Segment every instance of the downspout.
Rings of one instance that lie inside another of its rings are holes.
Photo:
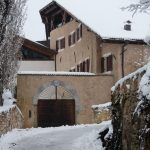
[[[123,78],[125,74],[124,67],[124,54],[127,49],[124,48],[129,44],[127,43],[129,42],[125,41],[121,48],[121,55],[120,53],[121,57],[121,66],[122,78]]]
[[[56,53],[54,57],[55,57],[54,60],[55,58],[55,73],[57,70],[56,58]]]
[[[57,96],[57,86],[55,86],[55,95],[56,101],[58,99]],[[54,57],[55,61],[55,73],[57,70],[56,58],[57,52],[55,55],[55,59]]]

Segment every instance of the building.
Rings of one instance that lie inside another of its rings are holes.
[[[21,56],[22,56],[20,61],[18,62],[20,63],[19,72],[24,71],[55,71],[55,61],[54,63],[55,56],[57,53],[57,52],[51,49],[46,45],[44,45],[39,42],[34,42],[28,39],[24,39],[24,41],[23,45],[21,49]]]
[[[145,54],[147,55],[150,49],[143,40],[149,23],[145,13],[145,24],[141,27],[145,30],[141,33],[140,21],[137,19],[133,26],[132,22],[126,18],[118,7],[118,0],[115,0],[113,5],[109,11],[113,13],[108,14],[103,12],[108,6],[109,0],[102,1],[94,0],[91,4],[84,0],[72,0],[71,2],[67,0],[57,0],[52,2],[39,11],[46,30],[46,38],[48,42],[50,39],[50,49],[56,50],[55,61],[55,70],[58,72],[21,72],[18,76],[18,103],[25,117],[25,127],[38,126],[54,126],[66,124],[87,123],[92,123],[93,119],[91,105],[95,104],[104,103],[110,101],[111,95],[110,89],[117,80],[126,75],[136,70],[145,60]],[[97,20],[95,16],[99,14],[101,19]],[[86,6],[83,12],[83,6]]]

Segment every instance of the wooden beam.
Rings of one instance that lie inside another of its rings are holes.
[[[42,46],[42,45],[35,42],[31,41],[27,39],[25,39],[24,42],[23,46],[28,48],[36,52],[38,52],[42,54],[50,57],[54,56],[57,52],[54,50],[52,50],[45,46]]]
[[[50,16],[54,17],[59,14],[63,12],[63,10],[61,9],[57,11]]]

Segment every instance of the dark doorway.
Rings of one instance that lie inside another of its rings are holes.
[[[38,107],[37,111],[38,117],[38,126],[41,127],[54,127],[64,125],[74,125],[75,123],[75,101],[71,99],[72,100],[67,100],[61,99],[63,100],[39,100],[38,103]]]

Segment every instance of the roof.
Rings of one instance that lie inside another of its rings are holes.
[[[53,2],[49,4],[40,11],[40,12],[47,11],[48,8],[56,2],[57,5],[64,9],[75,18],[79,21],[81,22],[94,32],[100,36],[104,39],[109,39],[109,38],[113,39],[136,40],[143,40],[147,34],[150,23],[149,14],[145,13],[138,13],[133,16],[133,12],[129,12],[128,10],[122,11],[121,8],[125,6],[127,6],[132,3],[131,2],[131,0],[113,0],[113,3],[112,0],[94,0],[90,1],[84,0],[54,0]],[[131,31],[128,31],[124,30],[124,25],[126,21],[128,21],[129,19],[132,23],[131,24],[132,28]],[[133,0],[132,2],[136,2],[139,0]]]
[[[23,47],[26,47],[33,50],[34,51],[42,54],[50,57],[54,56],[54,54],[58,53],[56,51],[51,49],[44,45],[40,43],[32,41],[28,39],[24,39]]]

